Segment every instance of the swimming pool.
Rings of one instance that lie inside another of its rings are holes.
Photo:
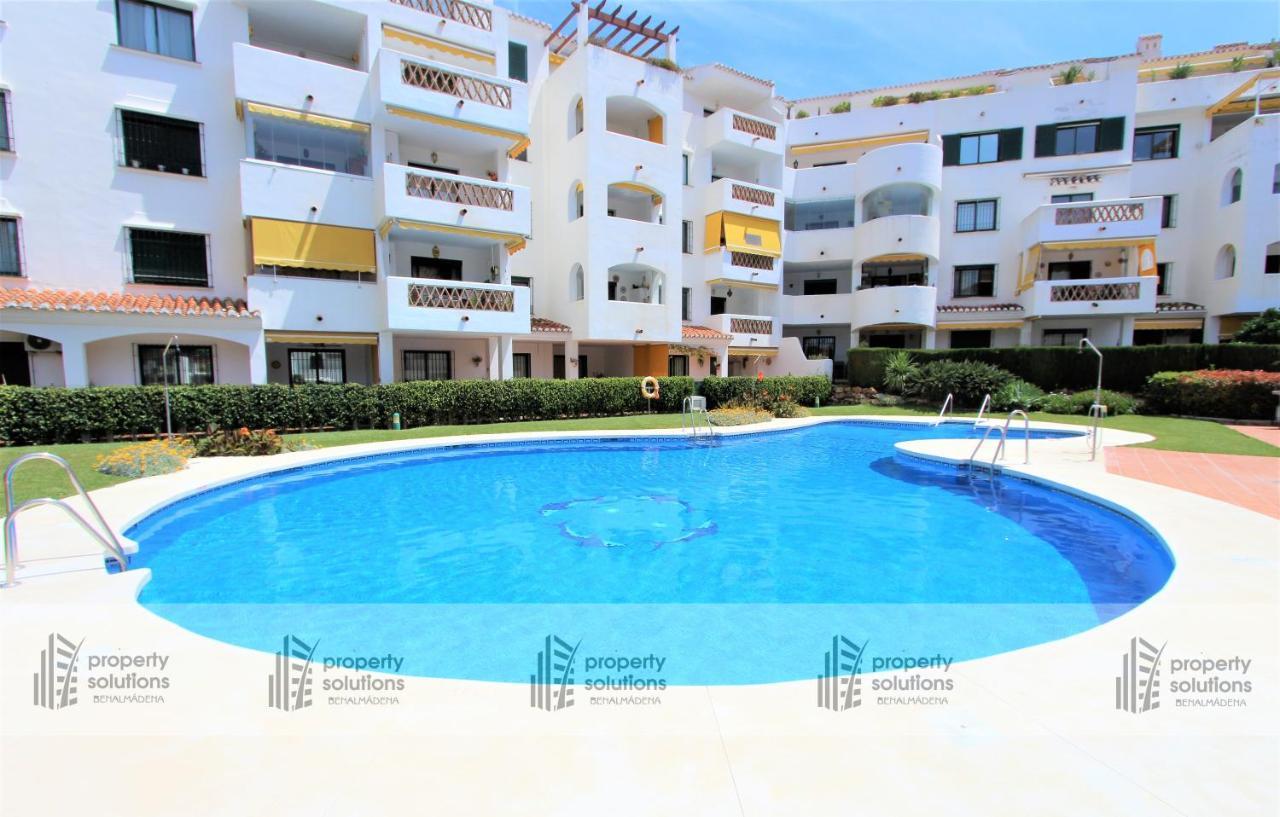
[[[400,655],[403,675],[528,682],[533,655],[550,633],[599,655],[665,655],[668,684],[751,683],[812,678],[834,632],[873,642],[884,652],[974,658],[1065,637],[1123,613],[1158,591],[1172,571],[1173,560],[1159,539],[1133,519],[1080,498],[1018,479],[968,475],[893,453],[897,440],[973,436],[971,425],[832,422],[790,431],[723,437],[713,446],[655,437],[460,445],[325,463],[221,487],[158,510],[127,532],[140,546],[133,563],[154,573],[139,597],[143,606],[195,632],[242,646],[274,652],[285,633],[319,641],[325,655]]]

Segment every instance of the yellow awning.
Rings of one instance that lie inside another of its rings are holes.
[[[777,221],[760,217],[722,211],[723,237],[725,248],[732,252],[742,252],[768,256],[776,258],[781,256],[781,229]]]
[[[517,142],[515,145],[508,150],[508,154],[509,158],[515,158],[528,149],[531,143],[530,139],[526,137]]]
[[[731,357],[754,357],[758,356],[769,357],[776,355],[779,351],[778,347],[729,347],[728,354]]]
[[[1140,236],[1142,237],[1099,239],[1086,239],[1042,242],[1038,246],[1044,250],[1086,250],[1125,247],[1134,247],[1147,243],[1154,243],[1156,236]]]
[[[1222,98],[1216,103],[1208,107],[1205,111],[1206,118],[1211,118],[1222,112],[1234,103],[1244,101],[1245,94],[1256,85],[1280,78],[1280,69],[1262,71],[1243,82]],[[1259,89],[1254,93],[1262,93]]]
[[[1135,320],[1134,325],[1135,330],[1199,330],[1203,328],[1203,319],[1161,319]]]
[[[708,286],[720,285],[730,287],[739,287],[756,289],[776,292],[780,285],[776,283],[771,284],[751,281],[722,278],[711,279],[706,282]]]
[[[374,233],[369,230],[308,223],[259,218],[251,218],[251,237],[254,263],[258,265],[321,269],[354,272],[377,272]]]
[[[1023,322],[1019,320],[1013,321],[977,322],[967,323],[960,322],[950,323],[938,323],[935,328],[941,330],[955,331],[956,330],[986,330],[1009,329],[1017,329],[1021,328]]]
[[[379,336],[375,333],[328,333],[301,331],[282,331],[265,331],[264,336],[266,341],[271,343],[339,344],[352,345],[377,345]]]
[[[723,232],[723,211],[717,211],[706,216],[704,238],[704,252],[708,253],[719,251]]]
[[[617,182],[610,185],[612,187],[639,193],[646,194],[651,196],[654,204],[662,204],[662,195],[656,190],[646,185],[633,182]]]
[[[1219,319],[1219,337],[1233,336],[1239,331],[1245,322],[1249,320],[1251,316],[1224,316]]]
[[[467,59],[492,64],[496,62],[494,54],[443,41],[430,36],[406,30],[384,23],[382,28],[384,40],[388,38],[410,43],[420,47],[458,56]]]
[[[526,242],[523,238],[517,242],[509,243],[507,246],[508,256],[513,255],[526,248]]]
[[[437,233],[442,233],[467,236],[491,240],[506,244],[508,248],[517,247],[512,252],[518,251],[524,245],[525,237],[519,234],[486,230],[450,225],[437,224],[397,218],[384,221],[379,229],[379,233],[385,238],[392,228],[398,228]]]
[[[244,109],[253,114],[287,119],[325,127],[347,130],[366,134],[370,132],[370,125],[363,123],[305,112],[271,106],[253,102],[241,103],[237,102],[237,114],[242,118]]]
[[[929,130],[920,130],[897,134],[889,134],[842,140],[803,144],[793,146],[789,151],[795,155],[801,155],[850,149],[858,149],[867,150],[894,144],[914,142],[924,142],[928,140]]]
[[[508,139],[515,147],[528,140],[527,134],[481,125],[466,121],[422,112],[387,104],[386,109],[390,114],[434,124],[457,128],[468,131]]]

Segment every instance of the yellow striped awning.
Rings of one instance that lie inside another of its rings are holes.
[[[292,331],[278,330],[264,332],[265,340],[270,343],[342,344],[349,345],[378,345],[378,333],[329,333],[302,331]]]
[[[1134,325],[1135,330],[1198,330],[1203,328],[1203,319],[1177,318],[1179,319],[1157,319],[1135,320]]]
[[[723,235],[723,211],[717,211],[706,216],[705,220],[704,243],[704,252],[708,253],[719,251]]]
[[[649,195],[651,196],[654,204],[661,204],[663,199],[662,194],[656,190],[644,184],[633,182],[617,182],[609,185],[611,187]]]
[[[286,119],[315,125],[367,134],[371,129],[369,124],[306,112],[293,110],[254,102],[242,102],[237,101],[237,116],[242,119],[245,111],[252,114]]]
[[[731,357],[757,357],[755,356],[769,357],[777,355],[779,351],[778,347],[728,347],[728,355]]]
[[[1155,236],[1141,236],[1143,237],[1097,239],[1084,239],[1041,242],[1038,246],[1045,250],[1053,251],[1058,250],[1084,250],[1129,247],[1135,247],[1142,244],[1149,243],[1154,244]]]
[[[795,155],[802,155],[851,149],[859,149],[866,150],[895,144],[927,141],[929,134],[928,129],[895,134],[888,134],[841,140],[794,145],[789,151]]]
[[[975,322],[967,323],[962,322],[942,323],[938,323],[935,329],[952,331],[959,330],[986,330],[1009,329],[1020,329],[1023,323],[1021,320],[1009,321]]]
[[[719,278],[711,279],[706,282],[708,286],[713,286],[717,285],[731,287],[738,287],[756,289],[775,292],[779,290],[779,284],[775,283],[764,283],[760,282],[731,279],[721,277]]]
[[[503,243],[514,253],[522,249],[525,242],[525,236],[514,233],[487,230],[451,225],[438,224],[405,219],[395,218],[384,221],[379,229],[379,234],[385,238],[393,228],[399,228],[426,232],[452,234],[485,239]]]
[[[423,48],[437,51],[488,64],[494,64],[496,59],[493,53],[470,48],[384,23],[382,28],[384,39],[393,39],[412,44]]]
[[[769,219],[724,211],[719,211],[706,216],[705,252],[718,251],[721,246],[732,252],[741,252],[777,258],[781,256],[781,231],[779,222]]]
[[[471,132],[494,136],[511,141],[513,148],[528,140],[527,134],[481,125],[475,123],[413,110],[393,105],[387,105],[386,110],[390,114],[434,124],[457,128]]]
[[[374,234],[372,230],[260,218],[251,218],[251,237],[254,265],[375,273],[377,269]]]

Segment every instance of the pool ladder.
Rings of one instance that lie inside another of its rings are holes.
[[[982,424],[984,416],[991,406],[991,394],[987,393],[984,397],[974,423],[975,428]]]
[[[121,571],[127,570],[128,557],[124,547],[80,482],[65,459],[47,452],[35,452],[18,457],[5,469],[4,484],[6,495],[6,515],[3,534],[5,558],[5,570],[3,587],[14,587],[17,583],[15,576],[18,565],[18,535],[16,523],[19,516],[27,511],[37,507],[47,506],[59,508],[73,520],[118,563]],[[97,530],[79,513],[64,501],[51,498],[35,498],[16,505],[14,486],[14,475],[23,464],[36,460],[47,460],[56,463],[66,474],[77,494],[87,505],[101,530]]]
[[[938,426],[944,421],[944,417],[950,412],[953,412],[954,396],[952,393],[948,393],[945,398],[943,405],[937,417],[931,425]]]
[[[1030,433],[1029,418],[1025,411],[1019,410],[1012,410],[1008,415],[1003,425],[988,425],[979,441],[968,459],[968,466],[970,473],[974,470],[977,463],[977,455],[987,441],[993,431],[998,431],[999,439],[989,465],[990,471],[994,474],[996,460],[1003,460],[1008,438],[1008,431],[1011,423],[1015,417],[1021,416],[1024,424],[1024,465],[1029,463],[1029,449]]]
[[[682,403],[682,432],[694,441],[703,440],[709,441],[715,438],[715,431],[707,412],[705,396],[694,396],[686,396]]]

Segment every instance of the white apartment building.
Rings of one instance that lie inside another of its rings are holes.
[[[801,100],[780,99],[772,83],[718,64],[678,68],[678,27],[581,3],[548,24],[465,0],[165,0],[117,0],[104,4],[5,3],[0,28],[0,374],[7,383],[68,386],[179,383],[368,383],[423,379],[842,372],[846,349],[855,345],[922,347],[1032,344],[1217,342],[1280,297],[1280,92],[1272,45],[1237,44],[1165,58],[1157,36],[1140,39],[1138,53]]]

